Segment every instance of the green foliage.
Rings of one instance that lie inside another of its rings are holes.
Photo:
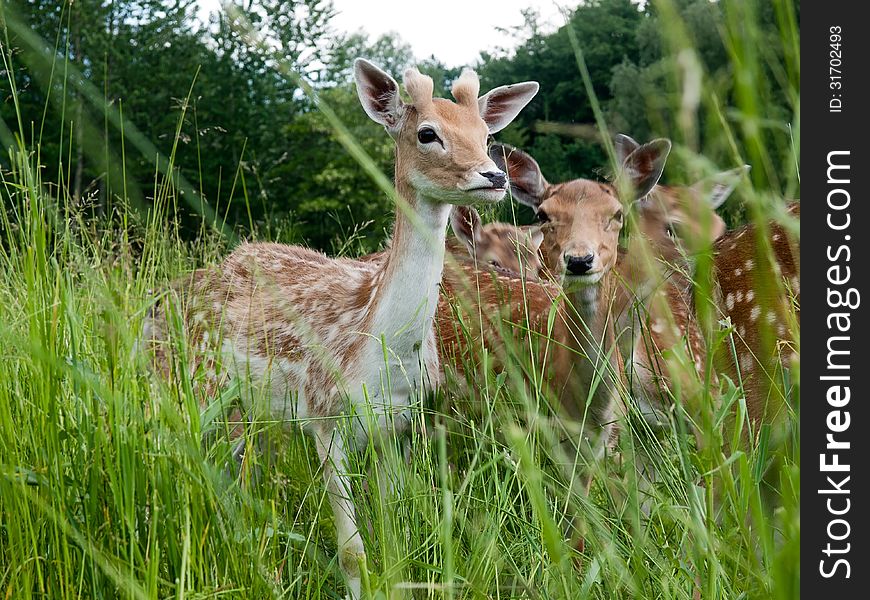
[[[322,114],[316,111],[307,111],[281,129],[285,136],[296,141],[292,147],[286,148],[283,161],[268,173],[268,177],[293,182],[294,202],[288,203],[294,213],[292,218],[298,221],[304,229],[307,239],[319,241],[321,246],[347,238],[350,231],[345,228],[351,225],[368,235],[369,244],[362,249],[369,252],[377,250],[377,240],[384,238],[384,230],[388,231],[393,219],[392,208],[389,201],[371,180],[359,177],[357,162],[345,152],[333,134],[333,130]],[[323,98],[349,127],[351,132],[384,172],[391,172],[395,144],[384,132],[382,127],[365,117],[354,87],[348,83],[320,92]]]
[[[292,232],[317,248],[332,249],[337,236],[356,229],[363,237],[361,251],[382,245],[391,209],[377,189],[342,152],[329,127],[291,81],[273,68],[273,57],[247,41],[235,23],[246,17],[289,67],[305,75],[341,115],[385,171],[389,171],[388,141],[353,103],[351,64],[355,56],[367,56],[398,77],[415,61],[409,46],[395,33],[371,40],[363,31],[339,36],[331,28],[332,4],[318,0],[277,0],[232,3],[238,12],[213,14],[207,26],[194,19],[193,1],[141,0],[104,3],[67,3],[15,0],[5,9],[48,43],[53,62],[19,41],[13,27],[10,40],[23,136],[39,143],[45,162],[62,167],[47,180],[66,185],[74,199],[87,194],[95,212],[107,211],[119,195],[139,206],[149,206],[155,156],[123,148],[120,129],[109,124],[108,114],[122,115],[166,156],[174,152],[174,163],[196,195],[180,205],[176,215],[189,237],[202,227],[198,207],[205,203],[217,209],[220,219],[247,230]],[[795,194],[792,155],[797,130],[798,58],[794,43],[777,42],[797,21],[797,5],[783,2],[744,5],[687,0],[648,3],[642,8],[628,0],[597,0],[579,5],[555,33],[542,33],[534,11],[526,11],[526,23],[512,33],[521,42],[517,48],[482,53],[478,68],[484,89],[531,78],[541,83],[541,92],[515,123],[499,135],[500,140],[520,146],[538,158],[551,182],[579,176],[605,177],[609,170],[568,32],[575,34],[610,131],[626,132],[639,139],[668,135],[690,152],[670,160],[668,181],[694,181],[714,168],[697,165],[695,154],[724,169],[749,161],[756,184]],[[436,94],[445,95],[460,70],[431,58],[416,62],[436,82]],[[104,101],[91,103],[68,79],[80,73]],[[762,85],[740,92],[741,64],[756,65],[761,73],[744,75]],[[15,123],[16,109],[8,97],[0,108],[5,123]],[[757,18],[760,26],[751,40],[742,22]],[[741,96],[759,109],[750,119],[740,105]],[[761,148],[745,146],[759,128],[763,132]],[[722,135],[723,125],[738,125],[735,138]],[[697,98],[684,96],[689,82],[698,88]],[[734,201],[728,212],[736,219],[744,213]],[[697,126],[690,132],[683,126],[690,113]],[[179,135],[175,128],[184,113]]]
[[[525,30],[519,34],[527,39],[516,50],[496,56],[483,53],[480,72],[484,88],[525,80],[534,80],[540,82],[542,92],[521,114],[511,129],[522,130],[523,147],[535,156],[546,156],[546,161],[540,161],[545,176],[552,182],[582,176],[596,176],[595,169],[604,164],[604,154],[598,146],[598,133],[594,129],[593,111],[576,65],[575,53],[568,34],[569,27],[574,30],[581,44],[592,79],[596,84],[596,93],[600,99],[607,100],[612,96],[607,84],[614,68],[627,60],[637,60],[636,31],[642,21],[643,15],[635,4],[627,0],[598,0],[582,4],[571,13],[568,23],[552,34],[542,34],[535,23],[536,15],[528,12]],[[573,135],[563,135],[548,132],[547,123],[591,126],[580,140]]]

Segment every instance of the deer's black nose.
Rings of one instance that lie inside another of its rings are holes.
[[[595,256],[591,253],[581,257],[568,255],[565,258],[566,267],[568,272],[573,275],[582,275],[588,272],[592,267]]]
[[[479,173],[488,180],[489,180],[494,188],[503,188],[506,183],[506,174],[501,171],[490,171]]]

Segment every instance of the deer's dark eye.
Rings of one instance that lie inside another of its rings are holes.
[[[417,137],[419,142],[423,144],[427,144],[432,143],[436,141],[440,141],[439,137],[433,129],[429,127],[424,127],[418,131]]]
[[[501,266],[498,261],[494,260],[490,260],[492,261],[489,261],[490,266],[494,267],[495,268],[500,268]]]
[[[616,212],[612,218],[613,220],[619,222],[620,224],[623,220],[623,212],[624,211],[620,210]]]
[[[546,223],[550,221],[550,219],[546,212],[539,210],[536,214],[537,221],[541,223]]]

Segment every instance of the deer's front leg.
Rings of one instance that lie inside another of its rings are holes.
[[[323,471],[326,488],[334,515],[338,548],[339,565],[345,577],[348,590],[348,596],[355,600],[361,597],[361,569],[365,564],[365,550],[358,528],[355,507],[351,494],[347,452],[344,441],[338,428],[326,426],[315,431],[316,445],[319,456],[323,464]]]
[[[569,484],[569,497],[582,496],[588,498],[594,473],[600,468],[615,435],[615,426],[611,423],[583,429],[579,445],[575,442],[566,442],[564,447],[568,457],[573,457],[573,461]],[[566,520],[566,539],[572,540],[574,549],[582,554],[585,549],[585,538],[586,532],[585,519],[578,513]]]

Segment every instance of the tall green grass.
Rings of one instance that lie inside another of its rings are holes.
[[[65,186],[46,186],[40,176],[46,166],[61,172],[69,165],[41,165],[38,138],[21,122],[7,147],[9,168],[0,172],[0,594],[4,597],[96,598],[339,597],[345,592],[337,566],[331,516],[313,448],[304,435],[283,435],[275,456],[249,454],[240,469],[231,458],[233,444],[215,411],[200,411],[187,386],[170,387],[154,376],[135,341],[156,289],[199,265],[217,262],[227,249],[226,239],[207,227],[197,243],[181,242],[170,218],[183,190],[168,156],[155,172],[155,204],[146,215],[120,197],[114,213],[93,218]],[[799,588],[799,374],[781,373],[780,388],[790,403],[779,420],[753,438],[724,424],[746,422],[740,391],[724,382],[720,391],[703,378],[693,412],[707,445],[700,449],[678,420],[662,436],[625,424],[616,455],[598,465],[588,499],[570,486],[572,464],[560,442],[576,430],[556,417],[547,395],[511,373],[482,368],[469,383],[450,379],[435,397],[421,399],[415,417],[411,459],[407,465],[390,454],[382,461],[367,447],[356,455],[354,491],[368,557],[364,588],[376,597],[620,598],[689,599],[699,587],[703,598],[795,598]],[[762,142],[720,114],[723,137],[755,140],[745,155],[735,141],[734,165],[746,162],[777,168]],[[778,194],[747,188],[742,191],[758,224],[782,213]],[[693,108],[683,106],[682,131],[664,131],[701,170],[710,170],[692,146]],[[580,557],[563,538],[562,527],[575,513],[583,516],[586,548]],[[760,118],[761,110],[749,84],[736,101],[744,116]],[[734,45],[735,64],[748,64],[751,76],[762,60],[749,45]],[[783,41],[795,66],[793,15],[782,11]],[[651,487],[638,480],[636,463],[655,462],[658,481]],[[341,140],[369,172],[373,165],[336,121]],[[662,34],[676,51],[693,49],[677,26]],[[257,423],[247,426],[250,444],[262,429],[278,437],[281,424]],[[398,470],[405,485],[398,489],[374,484]],[[729,344],[727,328],[711,323],[713,343]],[[729,12],[731,26],[753,29],[754,20]],[[783,168],[783,191],[795,188],[796,172]],[[541,365],[526,364],[526,372],[540,372]],[[15,58],[4,50],[7,71]],[[583,45],[575,39],[580,68]],[[714,108],[720,99],[702,96]],[[701,294],[705,277],[699,261]]]

